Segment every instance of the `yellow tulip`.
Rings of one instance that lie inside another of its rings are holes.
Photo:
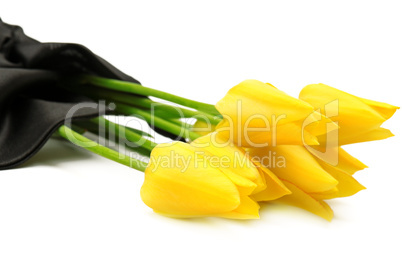
[[[300,99],[310,104],[316,109],[320,109],[321,113],[327,115],[331,120],[339,122],[339,140],[336,146],[340,145],[384,139],[394,135],[387,129],[381,128],[382,123],[389,119],[399,107],[358,97],[347,93],[324,84],[312,84],[303,88],[299,96]],[[332,141],[326,139],[325,134],[317,137],[320,144],[329,143]]]
[[[286,145],[262,148],[250,148],[248,151],[253,160],[260,160],[264,165],[264,157],[284,157],[284,164],[266,166],[292,193],[274,201],[299,207],[309,211],[326,219],[331,220],[333,216],[333,210],[322,200],[350,196],[365,188],[352,177],[350,173],[356,171],[362,167],[357,160],[352,157],[342,150],[341,154],[342,162],[341,167],[335,167],[313,155],[304,146]],[[264,199],[254,197],[258,201],[264,201]]]
[[[334,177],[338,181],[337,190],[336,192],[324,192],[313,194],[315,198],[320,199],[328,199],[340,197],[345,197],[350,196],[355,194],[361,190],[365,189],[365,187],[355,180],[352,176],[355,172],[363,169],[368,167],[341,148],[328,148],[327,153],[331,153],[337,156],[339,161],[334,165],[330,162],[326,161],[326,159],[317,155],[316,151],[310,150],[312,149],[307,149],[315,158],[322,168]]]
[[[152,150],[150,162],[145,172],[145,179],[141,191],[141,196],[145,204],[152,208],[156,212],[167,216],[180,217],[214,216],[238,219],[254,219],[259,218],[259,205],[250,196],[265,190],[267,186],[266,178],[262,177],[260,171],[250,160],[243,150],[233,145],[229,146],[221,146],[216,142],[214,133],[196,139],[192,144],[177,142],[159,145]],[[280,197],[289,192],[279,186],[277,191],[271,193],[276,197]],[[269,183],[275,184],[274,180]]]
[[[317,133],[322,133],[322,127],[317,127],[317,122],[321,121],[324,117],[320,113],[316,113],[311,105],[305,102],[288,95],[269,84],[254,80],[246,80],[232,88],[215,106],[219,112],[223,115],[223,120],[215,129],[224,140],[230,140],[239,146],[246,147],[260,147],[270,145],[292,144],[297,145],[315,145],[319,144],[315,135]],[[310,118],[310,122],[306,123],[306,118]]]

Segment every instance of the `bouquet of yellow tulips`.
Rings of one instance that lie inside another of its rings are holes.
[[[87,121],[75,121],[72,125],[60,127],[58,132],[61,136],[86,149],[146,173],[141,192],[142,201],[157,213],[173,217],[187,217],[210,216],[238,219],[259,219],[259,202],[278,202],[299,207],[330,221],[333,217],[333,211],[324,200],[353,195],[366,188],[352,177],[354,173],[365,168],[364,164],[341,148],[342,145],[384,139],[394,135],[380,126],[394,114],[398,107],[383,103],[358,97],[323,84],[311,84],[302,89],[297,100],[270,84],[254,80],[246,80],[235,86],[215,105],[209,105],[156,90],[134,83],[91,76],[82,76],[67,80],[69,90],[76,90],[97,101],[102,100],[115,105],[114,115],[134,116],[142,119],[163,134],[173,139],[172,143],[156,144],[148,133],[115,124],[101,117]],[[123,145],[145,156],[141,158],[129,156],[109,147],[103,146],[83,135],[86,131],[99,135],[103,131],[106,137],[123,141]],[[150,99],[152,97],[168,101],[173,104],[161,103]]]
[[[302,89],[297,100],[270,84],[254,80],[246,80],[230,89],[226,95],[214,105],[192,100],[140,85],[138,81],[120,71],[82,45],[66,43],[42,43],[25,35],[20,27],[0,22],[0,169],[11,168],[21,164],[36,153],[54,132],[75,144],[100,155],[145,173],[145,180],[141,190],[141,196],[145,204],[156,212],[167,216],[180,217],[212,216],[239,219],[259,219],[259,202],[279,202],[300,207],[328,220],[333,219],[333,212],[325,200],[353,195],[365,188],[351,176],[366,166],[342,149],[343,145],[384,139],[393,136],[390,131],[380,126],[395,113],[398,107],[384,103],[357,97],[323,84],[311,84]],[[157,132],[172,139],[171,143],[156,144],[151,133],[113,123],[103,115],[132,116],[142,119]]]

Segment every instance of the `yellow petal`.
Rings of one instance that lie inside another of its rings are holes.
[[[310,115],[310,116],[303,121],[304,125],[303,126],[304,130],[308,132],[312,135],[314,136],[323,135],[336,130],[339,130],[339,127],[337,123],[332,121],[331,119],[316,111]],[[311,144],[305,143],[309,146]]]
[[[274,173],[267,168],[266,168],[260,165],[262,164],[256,163],[257,164],[259,169],[263,175],[266,182],[266,186],[265,190],[252,194],[252,198],[256,201],[269,201],[280,198],[281,197],[288,194],[291,194],[291,192],[279,179]]]
[[[144,183],[141,189],[141,197],[145,204],[157,212],[174,216],[197,216],[228,212],[237,208],[240,204],[240,196],[237,188],[230,179],[218,169],[214,168],[207,164],[203,164],[196,166],[194,160],[194,151],[190,145],[180,142],[175,142],[169,146],[163,146],[159,145],[152,150],[150,163],[145,172],[145,178]],[[187,167],[181,167],[179,160],[189,160]],[[179,155],[178,160],[175,160],[172,155]]]
[[[327,191],[314,193],[309,193],[309,195],[318,200],[323,200],[332,198],[334,197],[330,197],[336,194],[339,191],[337,187],[336,187],[332,189]]]
[[[303,130],[303,120],[296,121],[278,125],[274,127],[267,126],[255,126],[248,128],[241,129],[234,126],[240,123],[236,120],[233,120],[233,122],[229,122],[229,120],[225,119],[217,125],[216,130],[220,139],[234,142],[236,145],[244,147],[258,147],[282,145],[318,145],[319,143],[316,136],[309,132],[307,127]]]
[[[308,150],[316,159],[332,165],[345,172],[351,175],[360,170],[367,168],[368,167],[356,158],[347,153],[343,148],[339,147],[331,147],[325,148],[319,147],[306,147]]]
[[[396,111],[400,107],[395,106],[385,103],[362,98],[359,98],[361,101],[368,105],[379,113],[383,118],[387,120],[392,117],[392,116]]]
[[[271,135],[276,134],[271,138],[273,141],[271,146],[282,145],[318,145],[319,143],[316,136],[309,131],[309,127],[303,128],[303,124],[304,120],[300,120],[282,125],[278,125],[275,132],[274,128]]]
[[[367,166],[356,158],[352,156],[343,149],[339,147],[339,161],[337,167],[342,170],[351,175],[360,170],[367,168]]]
[[[232,143],[226,144],[218,137],[216,133],[212,133],[196,139],[192,142],[192,146],[196,148],[198,153],[204,153],[205,151],[204,157],[209,157],[209,162],[213,167],[217,168],[227,176],[232,182],[236,184],[241,195],[249,195],[253,192],[265,189],[265,184],[263,184],[261,175],[251,160],[249,159],[244,150],[236,146]]]
[[[230,212],[225,213],[216,215],[213,216],[215,216],[232,219],[259,219],[259,212],[260,206],[253,200],[249,197],[245,196],[241,196],[241,202],[239,206],[234,210]]]
[[[312,194],[315,198],[320,199],[329,199],[341,197],[346,197],[351,196],[362,190],[367,189],[357,181],[350,175],[343,171],[331,165],[321,161],[320,163],[325,170],[329,173],[339,182],[337,186],[338,191],[334,192],[327,192]]]
[[[329,205],[322,200],[318,200],[313,197],[298,187],[294,184],[286,180],[282,180],[286,187],[290,189],[292,193],[274,201],[276,202],[283,203],[288,205],[292,205],[306,210],[323,218],[329,221],[331,221],[333,217],[333,212]]]
[[[377,128],[386,120],[383,116],[370,106],[363,102],[360,98],[323,84],[314,84],[304,87],[300,93],[299,98],[309,103],[317,109],[320,109],[321,113],[331,118],[331,120],[339,122],[339,136],[342,138],[346,138],[350,136],[355,136],[361,133],[364,133]],[[333,114],[333,116],[328,114]]]
[[[390,130],[383,128],[379,128],[375,129],[368,132],[353,136],[349,136],[345,138],[341,137],[340,135],[339,141],[339,145],[343,145],[370,141],[381,140],[389,138],[394,136]]]
[[[226,96],[217,103],[216,107],[221,114],[232,115],[231,117],[237,116],[236,111],[238,111],[238,100],[240,100],[243,108],[241,116],[249,117],[256,114],[262,114],[269,117],[274,114],[279,115],[286,114],[288,122],[304,118],[314,111],[313,109],[309,104],[292,97],[281,91],[271,85],[255,80],[245,80],[231,89],[229,91]]]
[[[313,156],[302,146],[292,146],[278,146],[276,147],[249,149],[250,154],[255,161],[259,161],[262,165],[267,167],[281,179],[287,180],[295,184],[307,192],[318,192],[327,191],[335,187],[338,182],[320,166]],[[285,163],[280,165],[276,163],[280,161]]]
[[[224,121],[215,128],[219,130],[221,137],[226,140],[231,140],[239,146],[246,147],[254,147],[261,144],[270,144],[275,140],[272,140],[275,134],[280,144],[302,144],[301,123],[308,115],[314,111],[312,106],[305,102],[289,96],[272,86],[272,85],[253,80],[246,80],[230,90],[225,97],[216,104],[218,111],[223,115]],[[294,122],[299,122],[295,125],[285,126]],[[298,132],[294,133],[295,128]],[[312,142],[308,140],[309,145]],[[317,143],[315,139],[313,143]]]

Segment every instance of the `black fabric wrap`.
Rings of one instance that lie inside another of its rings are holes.
[[[120,71],[82,45],[65,43],[41,43],[25,35],[20,27],[6,24],[0,20],[0,170],[18,166],[34,155],[46,142],[58,127],[62,125],[70,109],[78,103],[92,102],[87,98],[64,90],[59,84],[60,78],[67,75],[76,74],[89,74],[138,83],[138,81]],[[74,119],[95,117],[100,115],[98,108],[82,108],[71,116]]]

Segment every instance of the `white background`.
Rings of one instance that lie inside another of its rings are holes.
[[[364,266],[368,264],[384,266],[402,266],[401,159],[402,116],[400,111],[384,126],[391,129],[396,136],[387,140],[350,146],[346,149],[371,167],[354,176],[369,189],[353,197],[331,201],[336,216],[331,223],[299,209],[274,205],[262,206],[260,221],[237,221],[210,218],[190,220],[169,219],[155,214],[141,202],[139,191],[144,178],[142,173],[91,154],[66,143],[52,140],[37,155],[21,168],[0,172],[0,266],[291,266]],[[402,19],[400,2],[396,1],[237,1],[111,1],[9,1],[2,0],[0,17],[7,23],[21,25],[27,34],[41,41],[54,42],[74,42],[83,44],[141,82],[145,85],[211,103],[218,101],[231,87],[245,79],[252,78],[268,82],[294,96],[307,84],[322,82],[357,95],[401,106],[402,43],[401,34]]]

